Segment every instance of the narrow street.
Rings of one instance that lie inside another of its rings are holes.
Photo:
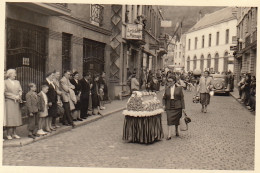
[[[200,104],[192,103],[193,92],[185,92],[186,113],[191,117],[192,121],[189,125],[189,130],[184,132],[180,131],[180,137],[174,137],[169,141],[163,140],[150,145],[145,145],[133,143],[127,143],[122,140],[122,134],[124,118],[121,112],[104,118],[97,121],[62,134],[57,135],[22,147],[11,147],[3,149],[3,165],[30,166],[96,167],[123,168],[150,168],[173,169],[205,169],[210,170],[214,169],[219,170],[254,170],[255,117],[230,96],[216,96],[212,97],[210,105],[206,114],[200,112]],[[164,112],[162,121],[165,135],[166,137],[167,129],[166,115]]]

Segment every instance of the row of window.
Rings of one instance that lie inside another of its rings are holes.
[[[229,29],[226,29],[225,38],[225,44],[228,44],[229,42]],[[211,47],[212,45],[212,34],[209,34],[208,39],[208,47]],[[219,44],[219,42],[220,32],[216,32],[216,46],[220,45]],[[197,49],[198,47],[198,37],[195,37],[194,44],[194,49]],[[204,48],[205,46],[205,37],[203,34],[201,41],[202,39],[201,44],[202,42],[201,48]],[[189,39],[188,42],[188,50],[191,50],[191,39]]]
[[[219,58],[219,54],[217,52],[215,55],[215,58]],[[228,57],[228,52],[225,52],[224,55],[224,57]],[[207,59],[211,59],[211,54],[208,54],[208,55]],[[193,60],[197,60],[197,56],[195,55],[193,59]],[[187,61],[190,61],[190,56],[188,56]],[[201,59],[204,59],[204,55],[201,55]]]
[[[209,68],[208,69],[212,68],[211,63],[211,59],[207,59],[207,66],[205,66],[204,61],[205,60],[200,60],[200,68],[203,72],[205,69],[205,68]],[[191,69],[190,64],[191,66],[191,62],[189,60],[187,63],[187,69],[188,71],[197,69],[197,61],[193,61],[193,69]],[[219,59],[214,59],[214,70],[215,72],[219,72]],[[223,67],[223,71],[228,71],[228,59],[226,56],[224,59]]]

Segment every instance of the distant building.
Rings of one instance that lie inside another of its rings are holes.
[[[203,71],[206,69],[210,69],[211,71],[220,72],[218,73],[229,71],[229,70],[234,71],[234,62],[233,51],[230,50],[230,46],[235,46],[236,40],[236,27],[237,21],[236,17],[233,13],[234,7],[228,7],[209,14],[207,14],[198,21],[186,34],[186,47],[185,56],[186,58],[185,71],[192,71],[195,69],[200,69]]]
[[[182,35],[180,39],[180,40],[177,41],[175,45],[174,59],[173,62],[175,63],[173,63],[175,67],[175,69],[184,69],[185,67],[185,49],[186,39],[186,35]]]
[[[235,76],[236,80],[239,80],[241,73],[251,73],[252,75],[256,75],[256,70],[257,64],[256,66],[257,58],[257,7],[239,7],[241,8],[237,8],[237,20],[238,18],[237,27],[237,50],[235,54]]]
[[[169,36],[168,44],[167,49],[167,53],[168,54],[164,55],[163,60],[163,66],[166,67],[170,65],[171,66],[175,65],[174,64],[174,58],[176,41],[175,42],[176,38],[174,36],[174,38],[171,36]]]

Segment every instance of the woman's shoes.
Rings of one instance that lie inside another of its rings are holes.
[[[33,135],[31,134],[27,136],[30,138],[34,139],[37,138]]]
[[[83,119],[79,118],[76,119],[79,121],[83,121]]]
[[[50,128],[51,131],[56,131],[56,129],[54,128]]]
[[[7,136],[6,136],[8,140],[12,140],[13,138],[9,135]]]
[[[207,109],[204,109],[204,113],[207,113]]]
[[[171,137],[167,137],[166,140],[171,140]]]
[[[98,114],[99,115],[103,116],[99,111]]]
[[[13,135],[13,138],[18,139],[20,139],[20,136],[16,135]]]

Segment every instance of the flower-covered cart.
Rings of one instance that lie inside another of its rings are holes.
[[[161,107],[160,102],[157,97],[156,93],[152,92],[145,92],[135,91],[128,100],[127,105],[127,109],[122,112],[125,117],[123,131],[123,140],[131,142],[144,143],[148,144],[161,139],[164,137],[161,120],[161,114],[165,111]]]

